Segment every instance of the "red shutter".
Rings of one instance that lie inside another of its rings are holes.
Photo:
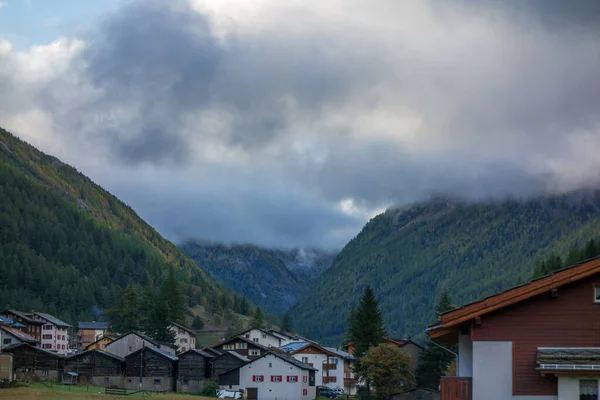
[[[298,382],[298,376],[295,376],[295,381]]]
[[[252,379],[254,381],[256,381],[256,376],[253,376]]]
[[[306,396],[307,394],[307,389],[303,389],[303,395]]]
[[[274,382],[274,377],[275,376],[271,375],[271,382]]]
[[[290,382],[290,376],[287,376],[287,382]]]

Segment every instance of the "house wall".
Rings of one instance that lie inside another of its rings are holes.
[[[155,345],[145,340],[134,334],[131,333],[110,343],[106,347],[106,351],[113,354],[123,358],[145,346],[146,347],[156,347]]]
[[[524,395],[513,396],[513,346],[512,342],[491,342],[493,341],[479,342],[475,341],[473,344],[473,399],[500,400],[505,400],[509,399],[518,400],[558,400],[557,395],[539,396],[530,396]]]
[[[303,362],[303,358],[305,358],[309,361],[305,362],[310,366],[311,366],[318,370],[315,375],[315,382],[317,386],[324,386],[323,381],[323,364],[327,358],[327,355],[322,353],[316,353],[303,352],[291,355],[296,359]],[[340,383],[329,384],[325,386],[334,388],[338,386],[343,387],[343,379]],[[336,371],[330,371],[331,375]]]
[[[143,390],[157,392],[167,392],[173,390],[173,378],[161,376],[151,376],[147,377],[143,377],[140,385],[140,377],[128,377],[123,381],[125,381],[124,388],[130,390]]]
[[[242,340],[237,340],[227,343],[223,343],[213,347],[223,353],[229,351],[233,351],[250,359],[254,359],[259,357],[263,355],[263,351],[260,347],[255,346],[251,343],[248,343]],[[258,352],[258,354],[253,355],[252,352],[253,350]]]
[[[195,336],[189,332],[184,329],[180,328],[176,326],[170,326],[170,330],[175,333],[175,344],[178,348],[178,352],[182,353],[190,349],[196,349],[195,340]]]
[[[222,374],[226,372],[236,368],[244,364],[244,362],[238,358],[230,354],[227,353],[215,359],[212,362],[212,374],[213,378],[218,378]]]
[[[91,385],[99,387],[106,387],[123,388],[125,384],[125,378],[121,375],[107,375],[103,376],[91,376]]]
[[[550,375],[542,376],[536,369],[536,356],[538,347],[600,347],[600,324],[596,321],[600,320],[600,304],[594,303],[594,285],[600,286],[600,274],[592,277],[558,288],[558,297],[553,297],[549,292],[524,301],[515,305],[481,317],[481,325],[472,327],[472,338],[474,342],[491,341],[513,342],[514,357],[514,395],[556,396],[558,392],[557,378]]]
[[[47,350],[54,351],[60,354],[67,354],[69,349],[68,342],[68,333],[67,328],[63,327],[59,327],[53,324],[48,322],[44,322],[42,326],[41,335],[41,341],[40,348]]]
[[[197,380],[199,379],[178,379],[177,384],[176,391],[178,392],[197,393],[202,391],[204,387],[204,379]]]
[[[1,330],[0,331],[0,349],[2,349],[11,345],[21,343],[21,340],[16,337],[15,336]]]
[[[473,344],[469,333],[465,334],[459,334],[458,369],[458,376],[463,377],[473,377]]]
[[[316,386],[309,386],[309,371],[301,369],[275,356],[270,354],[240,368],[239,372],[240,382],[239,386],[223,387],[223,389],[236,391],[243,389],[245,394],[247,388],[258,388],[258,399],[263,400],[313,400],[316,396]],[[271,382],[271,375],[282,375],[282,382]],[[254,375],[264,375],[264,382],[256,382],[252,380]],[[298,376],[298,383],[287,382],[287,376]],[[306,395],[303,395],[303,390],[306,390]]]
[[[268,333],[262,331],[257,329],[253,329],[239,336],[247,339],[266,347],[273,347],[278,348],[281,346],[281,342],[280,338]]]
[[[413,368],[413,371],[415,371],[417,367],[422,349],[418,346],[412,342],[408,342],[407,344],[399,348],[404,351],[410,356]]]

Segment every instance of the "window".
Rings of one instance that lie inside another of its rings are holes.
[[[260,342],[259,341],[259,339],[257,338],[253,338],[253,342],[256,343]]]
[[[62,335],[62,340],[66,340],[66,336],[64,335]]]
[[[308,357],[302,357],[302,363],[307,364],[308,364]]]
[[[235,345],[233,344],[228,344],[223,346],[224,350],[235,350]]]
[[[45,325],[44,324],[42,329],[45,330],[50,330],[52,329],[52,325],[48,324]]]
[[[291,382],[295,383],[298,382],[298,376],[287,376],[287,382]]]
[[[250,338],[250,334],[246,334],[245,336],[248,340]]]
[[[269,368],[272,368],[272,363],[269,363],[268,367],[269,365]]]
[[[307,396],[308,394],[307,389],[303,389],[303,396]]]
[[[182,352],[184,352],[188,349],[186,347],[182,347]]]
[[[130,353],[131,351],[132,353],[132,346],[130,346],[128,348]]]
[[[52,347],[52,345],[50,344],[46,344],[48,343],[44,344],[43,343],[42,348],[47,349],[51,349]]]
[[[243,342],[239,342],[241,343],[236,343],[236,348],[239,349],[247,349],[247,343]]]
[[[64,344],[62,346],[63,351],[64,349],[65,351],[65,347],[66,348]]]
[[[104,381],[106,386],[107,388],[109,384],[109,377],[105,377]]]
[[[42,339],[46,339],[51,340],[53,337],[53,335],[49,334],[44,334],[43,336],[42,334]]]
[[[282,376],[272,375],[271,377],[271,381],[274,382],[281,382],[282,380]]]
[[[307,376],[303,376],[303,381],[305,384],[308,380]]]
[[[579,380],[579,389],[580,397],[579,395],[580,400],[598,400],[598,380]]]
[[[262,375],[254,375],[252,380],[255,382],[264,382],[264,376]]]
[[[11,344],[11,339],[9,338],[5,338],[4,340],[3,338],[3,343],[4,345],[8,345]]]
[[[260,354],[260,350],[254,349],[250,351],[250,355],[255,356],[259,356]]]
[[[263,333],[262,336],[263,339],[267,339],[265,338],[267,337],[265,333]]]
[[[594,289],[594,302],[596,303],[600,303],[600,286],[596,286]]]
[[[154,385],[159,385],[161,384],[161,380],[159,379],[154,379]]]
[[[49,372],[48,370],[42,370],[41,373],[42,376],[48,376]]]

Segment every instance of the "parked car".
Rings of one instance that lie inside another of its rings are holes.
[[[330,398],[334,399],[338,397],[337,393],[333,390],[329,388],[325,387],[320,387],[319,390],[318,395],[323,397]]]
[[[338,396],[342,396],[346,394],[346,392],[339,386],[334,389],[332,389],[334,393],[338,395]]]

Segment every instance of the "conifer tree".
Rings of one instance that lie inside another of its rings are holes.
[[[242,297],[241,303],[240,306],[240,314],[245,315],[249,315],[250,311],[250,305],[248,301],[245,297]]]
[[[284,314],[281,325],[281,328],[283,332],[290,333],[293,331],[293,326],[291,317],[289,311]]]
[[[121,314],[121,329],[125,332],[136,330],[139,330],[139,301],[137,289],[133,286],[133,282],[130,280],[124,292],[123,307]]]
[[[176,279],[172,268],[171,268],[167,277],[161,286],[160,295],[166,303],[166,307],[169,319],[170,319],[169,323],[174,322],[185,325],[185,301],[182,292]]]
[[[255,311],[252,319],[249,323],[249,328],[264,329],[265,325],[264,318],[262,311],[258,306]]]
[[[386,335],[384,324],[378,304],[373,291],[370,286],[366,286],[362,297],[358,306],[350,311],[349,318],[349,324],[347,332],[347,340],[352,343],[353,351],[353,355],[358,359],[362,358],[370,348],[376,346],[381,343]]]

